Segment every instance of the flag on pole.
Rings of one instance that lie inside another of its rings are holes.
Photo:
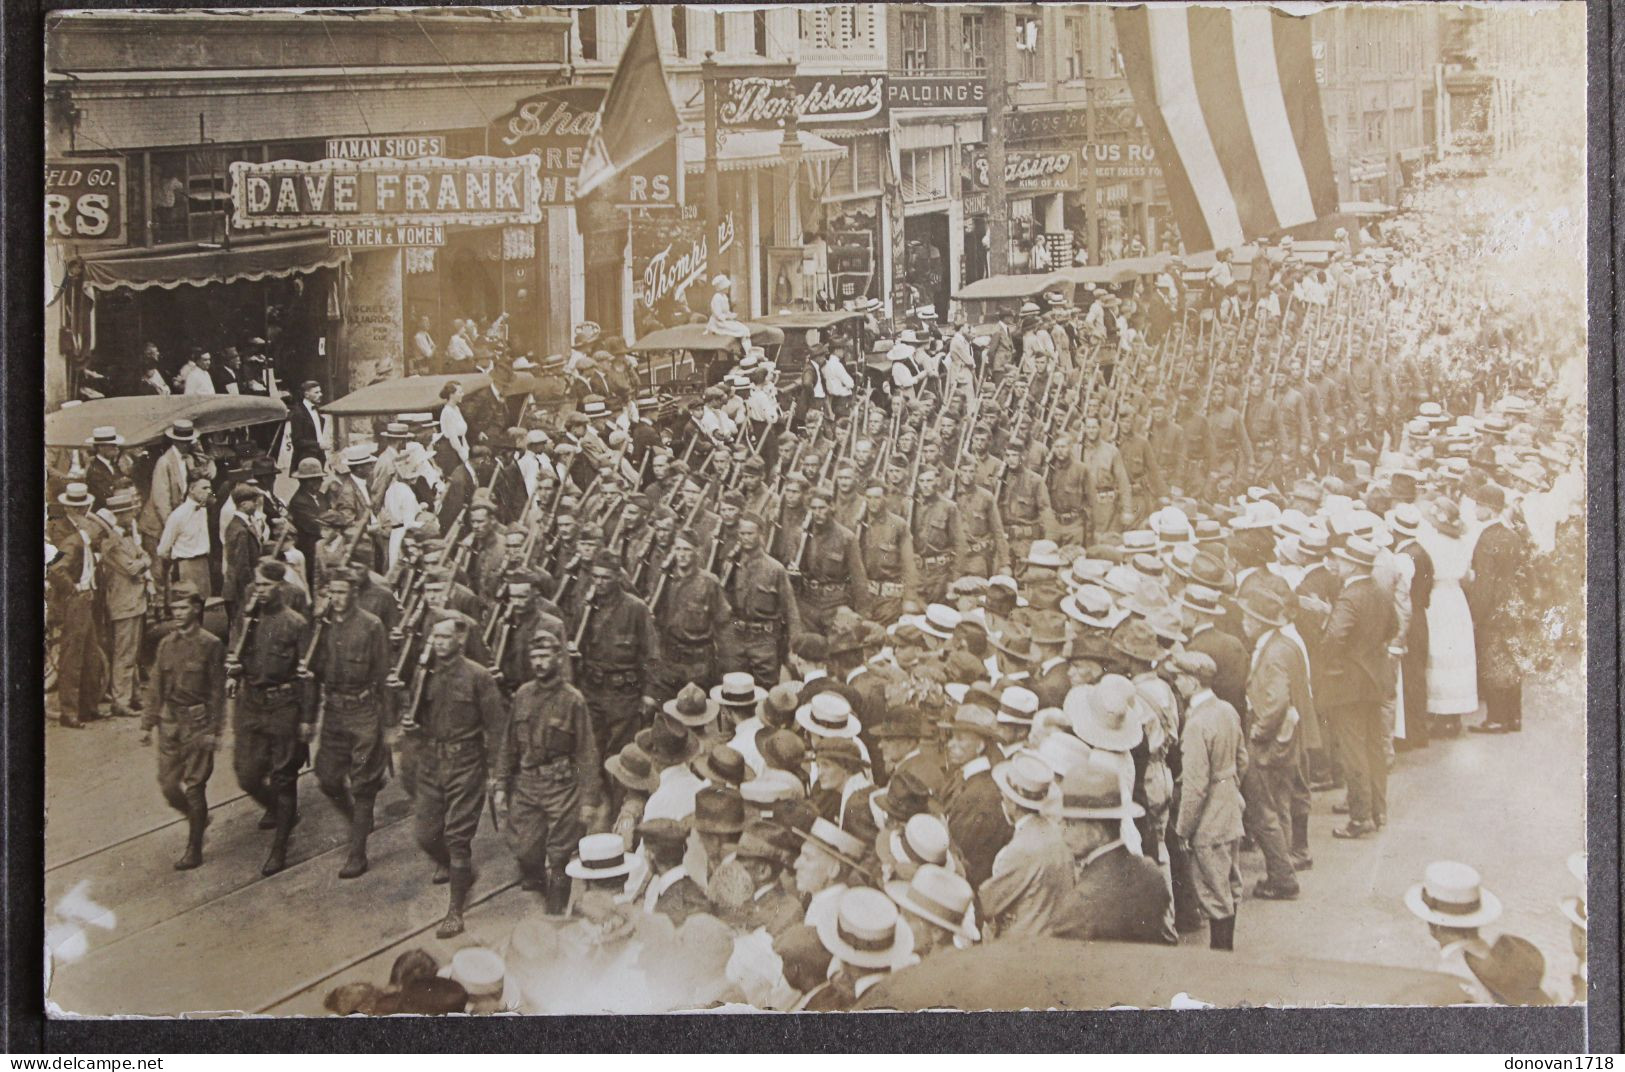
[[[599,110],[599,126],[586,145],[577,184],[577,196],[583,198],[605,185],[678,136],[679,118],[666,81],[649,7],[642,8]]]
[[[1184,243],[1190,252],[1228,247],[1332,215],[1339,207],[1316,77],[1309,22],[1262,5],[1227,8],[1143,5],[1115,10],[1114,19],[1124,67],[1139,116],[1149,133]]]

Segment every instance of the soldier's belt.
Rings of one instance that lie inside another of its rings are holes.
[[[376,706],[376,697],[372,690],[365,688],[352,690],[340,689],[324,689],[324,698],[329,708],[337,710],[352,711]]]
[[[803,583],[808,591],[833,593],[848,586],[849,582],[844,580],[823,580],[802,576]]]
[[[776,620],[735,620],[733,624],[734,628],[742,632],[768,634],[778,634],[782,624]]]
[[[206,721],[208,716],[207,705],[206,704],[181,705],[169,704],[169,710],[176,721],[185,723]]]
[[[903,585],[899,582],[871,580],[869,584],[869,590],[872,595],[879,598],[901,598],[903,594]]]
[[[967,541],[967,551],[971,554],[980,554],[990,549],[993,544],[993,540],[990,534],[976,539],[971,539]]]
[[[298,698],[297,684],[289,682],[266,686],[249,684],[246,690],[246,697],[256,706],[276,706],[293,702]]]
[[[664,639],[665,647],[671,651],[691,655],[707,655],[714,646],[714,640],[709,638],[697,641],[688,640],[668,635]]]
[[[569,753],[556,753],[536,764],[525,763],[521,765],[520,775],[539,775],[544,769],[574,759]]]
[[[942,568],[948,566],[953,557],[951,552],[945,552],[943,553],[931,554],[923,555],[920,561],[922,566],[930,568]]]
[[[479,736],[449,739],[422,737],[418,743],[418,748],[425,749],[445,755],[453,755],[476,750],[483,751],[483,741]]]
[[[1082,509],[1074,511],[1056,512],[1056,518],[1057,522],[1064,525],[1071,524],[1082,519]]]
[[[1031,521],[1011,520],[1007,526],[1012,533],[1020,535],[1036,533],[1040,527],[1039,521],[1035,519]]]
[[[584,683],[596,688],[625,689],[639,689],[642,684],[642,672],[636,669],[616,670],[603,669],[588,665],[582,668],[582,678]]]

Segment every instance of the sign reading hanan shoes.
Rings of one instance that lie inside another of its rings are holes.
[[[538,157],[528,155],[505,159],[491,157],[345,160],[240,162],[230,164],[234,227],[344,227],[368,224],[409,225],[450,224],[476,226],[537,223],[540,219]]]
[[[745,75],[723,79],[719,85],[718,117],[722,126],[732,129],[778,129],[794,114],[800,126],[863,122],[884,123],[887,102],[886,75],[877,74],[854,74],[802,75],[791,78]]]

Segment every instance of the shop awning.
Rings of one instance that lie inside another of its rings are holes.
[[[1114,262],[1103,266],[1076,266],[1060,269],[1058,274],[1072,281],[1075,286],[1102,286],[1119,285],[1136,281],[1140,274],[1132,268]]]
[[[718,153],[718,168],[723,171],[736,171],[777,166],[783,163],[782,146],[783,132],[778,130],[729,131]],[[810,163],[833,162],[847,153],[845,148],[819,135],[801,129],[798,133],[802,148],[802,160]],[[684,136],[683,151],[686,171],[691,174],[703,173],[705,156],[704,138]]]
[[[126,447],[146,446],[163,439],[173,422],[190,419],[201,434],[285,420],[287,411],[283,401],[259,396],[221,394],[215,395],[131,396],[112,397],[71,404],[45,416],[45,441],[48,448],[83,448],[96,427],[112,426],[124,437]]]
[[[203,249],[165,254],[85,259],[85,286],[90,290],[176,288],[184,284],[194,286],[287,277],[338,265],[350,259],[347,249],[330,247],[326,234],[315,236],[221,249]]]
[[[995,301],[1021,299],[1035,297],[1052,288],[1070,290],[1071,283],[1058,273],[994,275],[968,284],[952,296],[958,301]]]

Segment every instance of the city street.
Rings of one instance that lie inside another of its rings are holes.
[[[152,778],[153,753],[139,746],[136,722],[115,719],[74,734],[51,726],[48,737],[47,905],[53,924],[71,890],[108,910],[111,916],[81,929],[89,950],[73,961],[57,957],[49,998],[65,1013],[162,1015],[196,1011],[323,1015],[322,998],[332,987],[348,981],[383,982],[400,951],[423,946],[443,962],[464,945],[502,946],[517,921],[540,906],[537,896],[519,891],[514,864],[485,824],[474,842],[480,875],[463,937],[439,943],[431,932],[443,909],[443,889],[429,885],[430,865],[414,845],[398,784],[386,789],[366,877],[341,883],[342,823],[307,774],[301,784],[302,813],[287,871],[267,880],[257,872],[270,835],[254,828],[260,812],[232,784],[229,739],[217,757],[205,866],[184,875],[169,867],[184,841],[184,826],[164,806]],[[1574,963],[1558,902],[1574,892],[1564,861],[1584,843],[1584,727],[1578,666],[1560,680],[1545,680],[1527,687],[1525,732],[1516,736],[1466,736],[1400,755],[1390,779],[1390,824],[1379,837],[1355,842],[1332,839],[1334,794],[1316,794],[1312,826],[1313,870],[1300,875],[1303,895],[1295,902],[1248,902],[1239,914],[1236,948],[1251,958],[1292,955],[1424,969],[1437,967],[1437,951],[1424,926],[1403,907],[1403,894],[1433,859],[1455,859],[1475,865],[1506,908],[1491,933],[1514,933],[1535,942],[1547,959],[1547,991],[1564,995]],[[1248,884],[1261,872],[1261,859],[1248,856]],[[81,930],[70,924],[58,941]]]

